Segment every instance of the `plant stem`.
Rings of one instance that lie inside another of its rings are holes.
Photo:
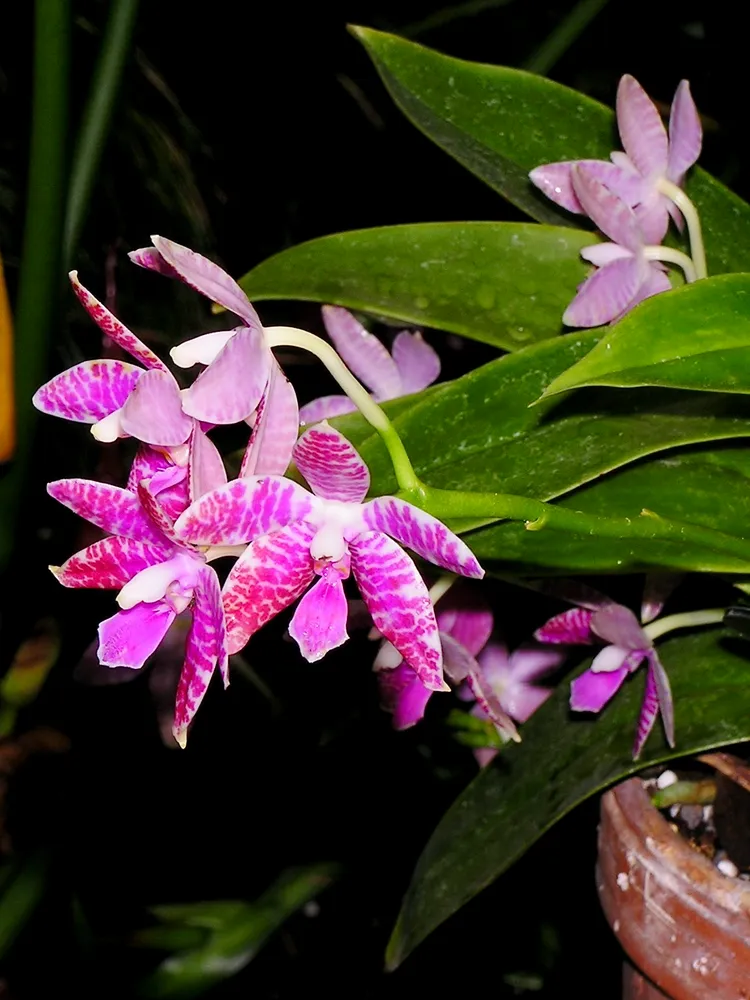
[[[319,337],[302,329],[287,327],[270,327],[265,330],[267,342],[271,348],[285,346],[301,348],[318,357],[365,418],[381,436],[389,453],[400,489],[414,495],[421,495],[422,486],[414,470],[401,440],[388,417],[367,391],[350,372],[334,349]]]
[[[138,7],[138,0],[112,0],[108,19],[96,67],[92,79],[73,158],[65,219],[64,248],[65,271],[68,270],[78,242],[96,172],[100,162],[111,120],[113,110],[130,44]]]
[[[726,612],[726,608],[717,608],[676,614],[658,619],[644,626],[643,630],[652,641],[661,636],[676,629],[721,623]]]
[[[675,204],[682,213],[686,221],[690,240],[692,258],[695,265],[696,274],[698,279],[707,277],[707,265],[700,218],[696,208],[690,199],[681,188],[665,178],[661,178],[657,185],[658,189]]]
[[[697,270],[692,259],[682,251],[676,249],[657,245],[644,247],[644,253],[647,259],[661,261],[676,264],[683,270],[687,282],[690,283],[694,282],[698,276]]]

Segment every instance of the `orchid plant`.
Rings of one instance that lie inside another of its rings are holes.
[[[468,896],[459,882],[428,874],[472,853],[476,887],[492,879],[577,800],[648,761],[750,735],[739,712],[730,725],[707,702],[697,716],[680,704],[684,690],[701,687],[705,662],[730,675],[745,663],[717,642],[730,595],[660,615],[666,596],[646,600],[641,613],[581,585],[537,586],[534,576],[647,572],[647,587],[666,573],[712,574],[723,595],[750,570],[750,515],[744,500],[750,464],[744,439],[750,435],[747,374],[750,284],[743,274],[709,273],[750,270],[750,208],[695,167],[702,145],[701,122],[687,80],[678,84],[666,129],[656,106],[633,76],[622,77],[616,94],[616,122],[623,148],[610,154],[612,120],[603,107],[554,84],[511,71],[463,63],[381,33],[356,29],[390,88],[424,132],[544,225],[499,223],[404,226],[333,236],[282,252],[237,282],[212,261],[161,236],[129,255],[137,266],[186,284],[241,324],[195,336],[171,350],[180,377],[70,274],[73,290],[92,319],[129,358],[82,362],[38,389],[33,403],[45,413],[88,424],[98,442],[137,441],[130,473],[122,487],[71,478],[49,484],[49,493],[106,534],[53,570],[63,586],[116,589],[119,610],[99,626],[98,659],[105,668],[142,669],[174,627],[188,630],[171,731],[181,747],[214,673],[229,684],[233,659],[273,617],[293,608],[287,629],[304,659],[315,664],[350,638],[353,582],[378,647],[372,658],[381,700],[397,731],[421,724],[436,698],[454,688],[480,765],[501,754],[508,768],[487,767],[448,818],[412,889],[390,948],[393,965]],[[456,381],[433,386],[441,373],[440,341],[410,330],[398,332],[389,348],[348,309],[465,335],[508,352]],[[294,326],[264,326],[250,300],[286,297],[322,302],[327,340]],[[323,363],[342,391],[299,404],[285,364],[291,349],[307,351]],[[525,620],[512,652],[499,635],[513,628],[484,573],[518,587]],[[233,479],[216,444],[228,424],[243,427],[247,443]],[[480,80],[485,94],[510,88],[520,100],[501,112],[472,101]],[[561,405],[556,393],[582,387],[632,387],[624,401],[608,389]],[[602,732],[612,732],[600,763],[583,776],[577,769]],[[578,646],[600,648],[567,683],[567,662]],[[507,829],[513,803],[532,817],[520,842]],[[550,618],[539,590],[575,605]],[[535,794],[564,771],[559,795]],[[567,122],[553,126],[541,93]],[[487,823],[477,811],[489,800],[498,803]],[[451,139],[434,122],[448,121]]]

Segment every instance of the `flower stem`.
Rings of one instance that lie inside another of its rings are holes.
[[[661,636],[676,629],[721,623],[726,612],[725,608],[717,608],[681,613],[662,618],[643,626],[643,630],[652,641]]]
[[[672,248],[655,245],[644,247],[644,254],[648,260],[656,260],[675,264],[683,270],[687,282],[691,283],[695,281],[699,275],[692,259],[682,251]]]
[[[447,593],[455,582],[457,578],[456,574],[452,573],[443,573],[429,590],[429,597],[434,607],[440,599]]]
[[[707,268],[705,251],[699,214],[693,203],[681,188],[665,178],[661,178],[657,185],[659,190],[675,204],[682,213],[686,221],[690,240],[692,258],[695,265],[696,275],[698,279],[707,277]]]
[[[422,485],[417,477],[401,439],[386,414],[348,369],[334,349],[319,337],[307,331],[290,327],[271,327],[264,330],[270,348],[285,346],[300,348],[313,354],[322,362],[363,416],[380,435],[389,453],[400,489],[411,494],[422,496]]]

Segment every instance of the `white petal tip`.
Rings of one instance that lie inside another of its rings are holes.
[[[186,749],[187,739],[187,729],[173,729],[172,734],[175,740],[181,749]]]
[[[53,565],[49,565],[48,568],[55,578],[59,579],[60,575],[62,571],[62,567]]]

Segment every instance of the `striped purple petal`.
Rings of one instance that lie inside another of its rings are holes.
[[[327,500],[360,503],[367,493],[370,483],[369,470],[354,447],[341,433],[325,423],[313,427],[303,433],[295,444],[292,456],[297,467],[316,495]]]
[[[188,490],[187,467],[175,465],[165,453],[148,445],[140,444],[130,470],[127,483],[127,489],[132,492],[137,492],[138,486],[143,480],[155,480],[150,487],[152,493],[157,496],[162,509],[167,513],[172,524],[190,504]]]
[[[83,362],[59,374],[39,388],[32,398],[33,405],[44,413],[83,423],[96,423],[122,407],[134,389],[138,380],[145,373],[142,368],[115,359],[105,359]]]
[[[137,496],[127,490],[115,486],[82,479],[70,478],[48,483],[47,493],[80,516],[108,532],[117,535],[158,544],[165,544],[165,538],[145,513]]]
[[[185,413],[200,420],[215,424],[231,424],[246,419],[258,406],[269,378],[272,355],[266,344],[262,330],[245,327],[237,329],[216,357],[184,394],[182,404]]]
[[[384,346],[374,335],[370,334],[354,316],[344,308],[332,306],[323,306],[322,313],[325,327],[339,354],[349,368],[374,394],[379,399],[391,399],[402,394],[401,377],[395,362]]]
[[[151,445],[167,447],[180,445],[187,441],[192,431],[193,423],[183,410],[179,388],[174,378],[170,373],[157,370],[150,370],[143,373],[122,409],[120,424],[123,431],[138,440]]]
[[[240,477],[255,475],[283,475],[288,467],[299,430],[300,417],[295,390],[274,359],[271,364],[269,380],[257,411],[250,439],[240,468]]]
[[[575,166],[572,171],[572,181],[579,199],[587,215],[594,221],[598,228],[614,242],[636,253],[643,244],[643,238],[634,211],[628,204],[601,181],[598,176],[587,168],[583,161]]]
[[[552,201],[571,212],[580,214],[584,211],[572,185],[571,169],[576,161],[562,161],[538,166],[529,173],[529,177],[533,184]]]
[[[419,332],[402,331],[395,337],[392,348],[392,354],[401,379],[400,395],[421,391],[437,379],[441,369],[440,359],[437,353],[423,338]]]
[[[534,638],[538,641],[544,643],[573,645],[590,644],[596,640],[591,628],[591,621],[594,611],[577,607],[556,615],[535,631]]]
[[[592,632],[604,641],[631,651],[647,649],[653,644],[643,631],[634,613],[628,608],[620,604],[610,603],[596,610],[592,615],[590,625]]]
[[[216,447],[196,422],[191,439],[188,470],[188,480],[190,501],[193,502],[209,492],[227,483],[227,474],[220,453]]]
[[[305,425],[311,424],[356,411],[356,407],[346,395],[335,394],[318,398],[300,408],[299,418],[300,424]]]
[[[669,680],[654,649],[648,656],[649,661],[644,696],[639,716],[633,750],[633,758],[638,759],[660,711],[668,743],[672,748],[675,744],[673,702]]]
[[[618,86],[616,101],[617,122],[624,150],[643,177],[654,174],[661,175],[666,172],[668,159],[668,141],[666,131],[656,107],[638,82],[630,75],[626,74],[622,77]]]
[[[576,296],[563,314],[563,323],[568,326],[590,328],[608,323],[630,309],[637,297],[644,280],[649,277],[649,268],[647,263],[631,256],[625,259],[617,260],[598,270],[581,285]]]
[[[54,575],[64,587],[75,588],[120,589],[134,576],[147,567],[161,562],[168,557],[170,546],[141,541],[129,538],[114,536],[98,541],[71,556],[62,566],[53,569]]]

